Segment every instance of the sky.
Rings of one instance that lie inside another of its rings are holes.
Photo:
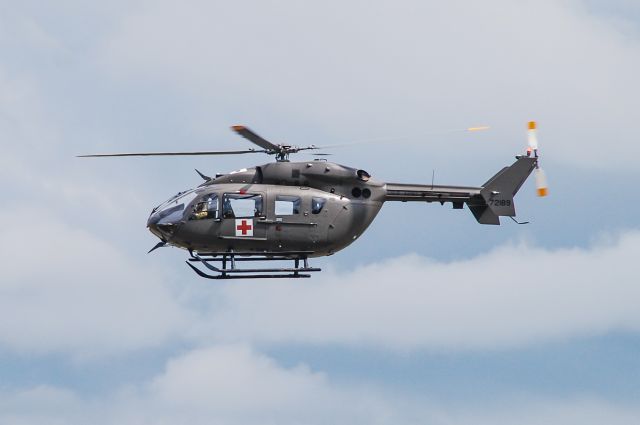
[[[640,84],[640,7],[635,0],[439,1],[186,1],[0,1],[0,183],[2,197],[0,245],[0,424],[425,424],[637,424],[640,420],[640,287],[637,282],[640,241],[636,199]],[[479,226],[468,211],[414,203],[389,203],[361,239],[337,255],[312,261],[324,271],[308,280],[210,282],[199,278],[184,265],[185,252],[171,247],[145,254],[158,241],[144,228],[150,209],[177,192],[201,183],[194,167],[209,175],[270,161],[264,156],[79,160],[77,154],[130,151],[246,149],[249,145],[228,128],[243,123],[273,142],[323,145],[384,138],[393,141],[334,150],[332,160],[366,170],[379,180],[397,182],[441,184],[480,185],[524,150],[527,120],[538,120],[542,162],[549,180],[550,196],[537,199],[532,178],[516,197],[518,217],[529,225]],[[447,133],[442,130],[491,125],[483,133]]]

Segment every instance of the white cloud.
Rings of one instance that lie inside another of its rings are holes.
[[[249,403],[255,407],[275,409],[292,408],[319,391],[326,385],[325,378],[320,374],[313,373],[304,366],[285,371],[279,368],[272,359],[255,354],[245,346],[225,346],[193,351],[168,363],[165,373],[156,379],[150,386],[151,392],[161,400],[184,407],[213,409],[219,411],[242,411]]]
[[[0,63],[0,131],[3,135],[0,163],[0,177],[10,193],[4,193],[5,199],[23,206],[38,203],[47,205],[49,216],[53,213],[70,215],[90,207],[95,218],[123,219],[125,214],[133,210],[148,212],[150,205],[145,203],[144,195],[123,184],[117,185],[117,174],[110,171],[118,165],[113,164],[107,176],[90,173],[72,154],[65,145],[63,134],[73,132],[53,119],[47,104],[49,100],[39,89],[40,81],[25,76],[10,77]]]
[[[479,3],[470,1],[436,2],[326,2],[311,4],[281,1],[218,3],[192,1],[187,4],[170,1],[149,3],[122,19],[120,28],[105,45],[103,62],[118,75],[163,82],[199,97],[219,114],[236,120],[235,114],[266,126],[281,128],[280,137],[288,137],[283,127],[312,122],[334,137],[362,137],[399,134],[422,134],[426,127],[446,128],[463,123],[488,122],[499,129],[493,136],[502,151],[519,149],[524,142],[522,126],[530,118],[540,119],[545,153],[557,160],[580,165],[606,167],[631,166],[640,146],[634,141],[635,103],[639,95],[635,72],[640,66],[639,41],[625,37],[603,19],[588,14],[579,1],[539,1],[534,5],[501,0]],[[430,145],[430,152],[459,152],[460,146]]]
[[[2,147],[3,151],[0,157],[0,175],[7,184],[15,184],[21,178],[28,178],[28,169],[20,159],[31,157],[33,153],[37,152],[39,156],[48,157],[52,152],[52,144],[45,141],[56,140],[51,127],[47,125],[41,99],[33,81],[25,77],[10,78],[0,65],[0,130],[3,134]]]
[[[612,242],[597,244],[588,249],[568,249],[546,250],[522,244],[511,244],[472,259],[447,263],[432,261],[415,255],[398,258],[348,271],[325,271],[323,275],[304,282],[250,283],[226,286],[213,294],[218,306],[223,298],[224,306],[211,311],[209,320],[200,323],[199,338],[276,343],[367,345],[389,350],[444,349],[458,350],[507,348],[561,339],[592,336],[620,330],[640,331],[640,316],[636,304],[640,291],[635,274],[636,260],[640,254],[640,232],[629,232]]]
[[[303,365],[287,368],[281,366],[271,359],[254,351],[243,345],[217,346],[192,351],[168,362],[165,371],[139,390],[137,395],[147,406],[144,412],[154,412],[168,424],[187,420],[191,423],[263,423],[270,424],[293,423],[326,423],[337,417],[358,422],[365,418],[372,418],[383,411],[385,402],[369,395],[366,390],[360,393],[332,385],[322,373],[313,372]],[[126,417],[128,408],[123,413]],[[350,401],[344,404],[345,399]]]
[[[152,270],[141,265],[136,265],[117,249],[95,236],[67,225],[49,214],[45,204],[29,209],[5,209],[0,215],[0,220],[5,224],[0,231],[0,256],[3,265],[0,286],[0,345],[19,351],[50,352],[63,352],[75,355],[101,356],[161,345],[183,328],[190,315],[174,299],[175,294],[162,275],[162,270]]]
[[[172,424],[179,423],[202,424],[318,424],[337,421],[348,422],[386,423],[388,404],[368,390],[354,391],[331,384],[322,373],[313,372],[303,365],[287,368],[243,345],[209,347],[188,352],[169,361],[164,371],[149,381],[131,384],[95,398],[86,397],[67,390],[41,386],[29,390],[0,393],[0,422],[32,424],[47,416],[53,423],[140,424]]]
[[[3,207],[0,218],[4,224],[0,230],[0,262],[2,273],[0,280],[0,346],[12,350],[42,353],[61,352],[77,355],[101,356],[161,345],[182,327],[190,314],[173,299],[176,294],[167,283],[167,270],[157,266],[137,265],[126,257],[126,247],[116,247],[108,244],[108,230],[117,217],[130,224],[132,212],[147,211],[148,206],[141,207],[143,197],[127,187],[115,187],[102,179],[84,176],[79,178],[72,165],[73,158],[60,153],[64,146],[60,125],[47,114],[47,103],[36,81],[28,77],[12,77],[0,67],[0,130],[3,135],[0,176],[7,190],[3,193]],[[91,223],[91,231],[83,230],[84,219]]]
[[[586,397],[550,400],[529,396],[502,396],[482,405],[450,403],[440,405],[426,396],[401,394],[369,385],[364,387],[334,383],[325,375],[301,366],[287,368],[245,346],[211,346],[188,352],[168,362],[164,371],[149,381],[126,387],[96,399],[81,396],[65,389],[42,386],[27,390],[2,393],[0,399],[0,422],[18,424],[54,423],[77,424],[84,423],[107,424],[173,424],[177,423],[204,424],[348,424],[359,423],[382,424],[409,424],[430,423],[438,425],[463,424],[538,424],[542,423],[585,424],[635,424],[640,418],[640,412],[637,407]]]
[[[170,285],[164,267],[154,271],[155,257],[137,266],[116,248],[97,237],[33,210],[11,209],[0,215],[7,225],[0,230],[3,277],[0,287],[0,344],[17,351],[62,352],[77,356],[99,356],[186,341],[224,342],[361,346],[400,352],[427,349],[468,350],[494,350],[604,334],[611,331],[640,331],[640,317],[635,302],[640,294],[634,273],[635,259],[640,253],[640,233],[633,231],[586,249],[549,250],[513,243],[472,259],[443,263],[412,255],[362,267],[352,271],[327,270],[304,282],[295,281],[249,282],[205,285],[190,274],[176,286]]]
[[[292,343],[363,345],[394,351],[429,349],[467,350],[508,348],[568,338],[578,338],[621,330],[640,331],[640,316],[635,304],[640,290],[634,278],[634,261],[640,253],[640,232],[630,232],[609,243],[599,243],[588,249],[547,250],[522,244],[505,246],[473,259],[444,263],[412,255],[347,271],[328,270],[306,282],[249,282],[203,286],[192,276],[174,288],[163,275],[166,270],[151,270],[152,259],[138,267],[106,242],[55,219],[23,209],[0,214],[2,220],[13,224],[0,230],[3,243],[0,252],[4,264],[0,303],[0,343],[12,349],[92,355],[122,352],[184,340],[287,344]]]

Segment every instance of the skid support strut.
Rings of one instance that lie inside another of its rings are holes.
[[[193,251],[189,251],[191,256],[185,263],[200,276],[209,279],[245,279],[268,278],[310,278],[310,272],[322,271],[321,269],[309,267],[308,260],[308,255],[312,253],[304,251],[298,252],[266,252],[258,254],[254,252],[235,252],[197,253]],[[291,261],[293,259],[294,267],[245,268],[240,268],[236,266],[236,262],[275,261]],[[206,268],[216,274],[208,274],[193,265],[192,263],[200,263]],[[220,262],[222,267],[217,267],[210,263]],[[304,264],[300,268],[300,259]],[[229,268],[226,266],[230,264]]]

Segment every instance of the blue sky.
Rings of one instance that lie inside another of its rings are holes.
[[[0,5],[0,175],[3,199],[0,262],[0,423],[166,423],[273,424],[351,423],[410,424],[605,423],[636,424],[640,419],[640,323],[637,277],[640,234],[637,222],[637,132],[640,56],[640,8],[632,1],[541,1],[526,4],[504,0],[435,2],[322,2],[148,2],[6,2]],[[145,254],[156,241],[144,226],[150,209],[176,192],[200,183],[193,167],[210,175],[260,163],[268,158],[183,158],[78,160],[75,154],[113,151],[235,149],[248,146],[228,126],[244,123],[273,141],[317,145],[386,137],[413,137],[392,158],[382,145],[334,151],[337,162],[365,169],[382,181],[428,183],[434,169],[437,183],[480,185],[525,148],[527,120],[536,119],[551,196],[537,199],[530,180],[516,198],[519,217],[530,225],[479,226],[469,213],[435,205],[387,204],[366,234],[345,251],[317,262],[324,273],[304,282],[257,281],[213,284],[198,278],[184,266],[185,253],[173,248]],[[493,129],[484,133],[419,136],[429,131],[489,124]]]

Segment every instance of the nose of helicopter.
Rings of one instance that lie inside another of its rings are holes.
[[[169,240],[173,235],[179,226],[180,222],[182,219],[182,211],[177,211],[167,214],[163,211],[153,211],[148,219],[147,224],[148,229],[156,236],[162,240],[165,241]]]
[[[188,204],[197,196],[195,189],[191,189],[184,192],[180,192],[162,204],[152,210],[147,222],[147,226],[152,233],[165,242],[170,241],[174,236],[184,221],[185,209]]]

